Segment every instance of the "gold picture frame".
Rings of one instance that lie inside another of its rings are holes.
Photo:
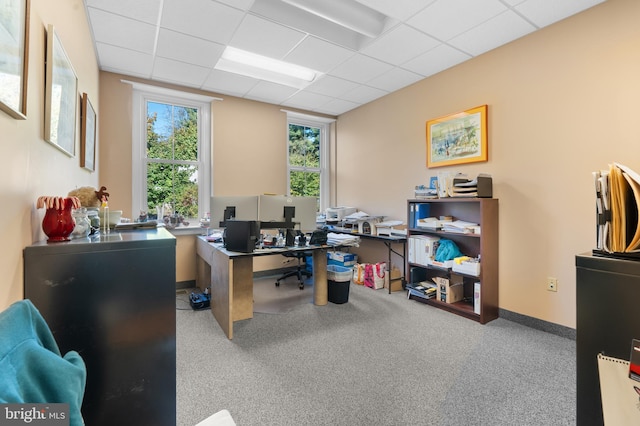
[[[78,102],[78,78],[57,34],[53,25],[48,25],[45,79],[45,110],[44,139],[71,157],[75,156],[75,143]]]
[[[87,93],[83,93],[81,100],[81,148],[80,163],[81,167],[91,171],[95,171],[96,126],[97,118],[95,111],[89,99]]]
[[[29,29],[30,0],[0,0],[0,35],[0,59],[0,97],[0,109],[15,119],[26,120],[27,110],[27,85],[28,63]]]
[[[427,168],[429,168],[477,162],[488,161],[487,105],[483,105],[457,113],[426,121]]]

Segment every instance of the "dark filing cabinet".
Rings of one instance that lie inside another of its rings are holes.
[[[597,359],[599,353],[612,357],[629,361],[632,339],[640,339],[640,260],[625,260],[584,254],[576,256],[577,278],[576,282],[577,322],[576,338],[577,356],[577,422],[578,426],[593,425],[604,425],[603,418]]]
[[[82,408],[82,414],[87,425],[176,425],[176,389],[175,254],[176,240],[165,228],[158,229],[114,232],[105,235],[56,243],[38,242],[24,249],[24,297],[31,300],[46,320],[63,354],[70,350],[79,352],[87,366],[87,382]]]

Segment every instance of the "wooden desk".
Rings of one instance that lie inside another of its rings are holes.
[[[205,288],[210,286],[211,296],[211,312],[229,339],[233,339],[233,322],[253,318],[253,260],[254,256],[273,255],[281,255],[286,251],[296,250],[313,251],[314,304],[320,306],[327,305],[328,299],[326,246],[313,246],[301,248],[275,249],[269,249],[252,253],[244,253],[232,252],[225,249],[218,243],[209,243],[203,236],[197,238],[197,284],[199,288]]]

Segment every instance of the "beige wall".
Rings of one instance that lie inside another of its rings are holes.
[[[405,217],[406,199],[412,197],[413,185],[428,183],[428,177],[440,170],[466,173],[471,176],[484,172],[493,175],[494,196],[500,200],[500,308],[575,328],[575,255],[592,249],[595,245],[594,188],[591,173],[616,160],[640,172],[640,146],[637,126],[640,107],[640,27],[637,23],[640,5],[636,0],[611,0],[594,8],[339,117],[338,125],[337,180],[339,205],[354,205],[370,213]],[[488,104],[489,162],[427,170],[425,164],[425,122],[429,119],[477,106]],[[546,276],[558,277],[558,293],[546,291]]]
[[[88,185],[94,186],[98,185],[98,172],[91,173],[79,167],[79,129],[76,133],[76,156],[71,158],[43,140],[45,45],[47,25],[53,24],[76,72],[79,83],[79,95],[86,91],[99,116],[98,68],[83,5],[81,0],[31,0],[27,103],[27,120],[16,120],[0,111],[0,134],[5,154],[0,159],[0,198],[2,206],[0,210],[0,234],[3,240],[0,259],[0,268],[2,279],[0,286],[0,311],[12,303],[23,298],[23,273],[22,248],[44,238],[40,225],[45,211],[35,209],[35,200],[42,195],[63,196],[76,187]]]
[[[483,104],[489,105],[490,161],[445,169],[472,175],[485,171],[494,177],[494,196],[500,199],[500,308],[575,328],[575,254],[588,251],[595,245],[594,196],[590,173],[616,160],[640,171],[636,126],[640,93],[640,29],[634,18],[640,15],[640,3],[634,0],[609,0],[603,4],[339,117],[336,132],[334,183],[336,205],[354,205],[370,213],[405,218],[406,199],[412,197],[412,189],[440,169],[425,169],[425,120]],[[76,185],[108,186],[112,204],[131,214],[131,87],[120,82],[122,76],[98,71],[81,1],[32,0],[28,112],[28,119],[20,122],[0,113],[0,131],[12,155],[0,160],[0,187],[4,198],[0,224],[5,243],[0,263],[5,279],[0,291],[0,308],[22,297],[22,247],[44,237],[39,229],[42,214],[33,205],[38,195],[63,195]],[[279,107],[224,96],[224,100],[213,104],[214,130],[214,192],[220,195],[285,192],[285,117]],[[68,158],[42,140],[44,29],[49,22],[55,25],[79,77],[80,91],[88,91],[99,116],[99,175],[79,169],[78,158]],[[196,277],[191,259],[192,241],[178,239],[178,282]],[[558,293],[546,292],[545,277],[559,278]],[[364,247],[362,257],[372,257],[369,245]]]

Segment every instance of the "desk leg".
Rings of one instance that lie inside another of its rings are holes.
[[[233,339],[233,322],[244,319],[253,318],[253,280],[252,273],[253,265],[252,256],[231,258],[222,252],[217,250],[212,253],[211,274],[211,307],[212,313],[228,338]]]
[[[327,305],[328,301],[327,267],[327,257],[326,250],[322,249],[313,250],[313,266],[314,288],[314,304],[320,306]]]

